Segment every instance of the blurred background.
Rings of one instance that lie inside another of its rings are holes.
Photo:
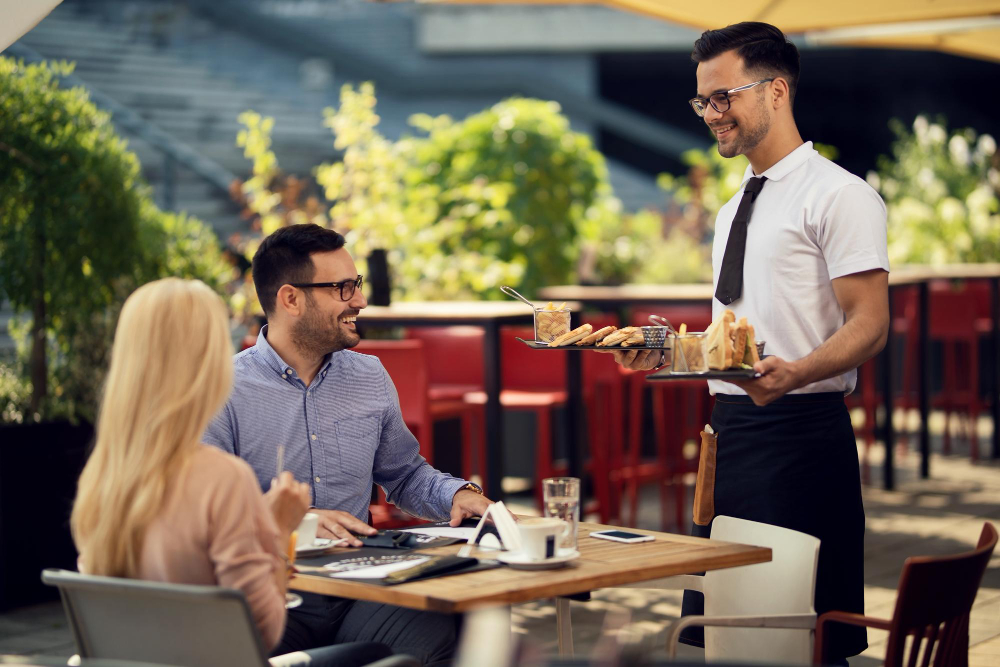
[[[696,92],[691,47],[703,28],[759,17],[783,27],[801,51],[802,72],[794,109],[803,138],[878,190],[888,206],[890,258],[895,266],[1000,262],[1000,159],[994,137],[1000,132],[1000,4],[956,8],[938,3],[840,2],[828,9],[809,2],[717,3],[705,8],[648,0],[540,3],[330,0],[66,0],[0,56],[0,439],[0,476],[42,467],[49,472],[51,514],[64,512],[89,441],[118,307],[136,285],[168,274],[200,278],[224,295],[233,310],[233,340],[254,337],[262,319],[247,268],[259,240],[282,225],[311,220],[345,233],[374,304],[411,300],[501,300],[501,283],[532,297],[544,286],[697,283],[711,280],[710,250],[715,212],[738,190],[746,161],[720,159],[708,131],[686,102]],[[35,599],[39,587],[4,575],[0,609]],[[0,527],[0,550],[11,574],[19,525],[12,513]],[[993,362],[987,320],[974,340],[983,369]],[[39,554],[68,549],[66,531],[38,539]],[[0,508],[17,506],[17,491],[0,483]],[[509,442],[531,433],[530,424],[511,423]],[[13,443],[59,442],[44,452]],[[998,400],[985,383],[969,391]],[[993,431],[974,417],[973,429]]]

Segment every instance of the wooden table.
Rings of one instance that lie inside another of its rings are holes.
[[[1000,351],[1000,263],[985,264],[960,264],[935,266],[905,265],[893,269],[889,274],[890,308],[892,303],[891,294],[897,288],[914,286],[918,288],[919,309],[918,336],[921,359],[930,359],[929,310],[929,282],[936,280],[988,280],[991,285],[994,359],[989,373],[992,377],[994,390],[991,402],[991,414],[993,418],[992,458],[1000,458]],[[670,305],[701,303],[709,306],[714,294],[712,284],[697,284],[597,286],[558,286],[541,289],[540,298],[554,300],[572,300],[598,309],[618,311],[623,317],[624,310],[632,306],[657,304]],[[920,422],[921,477],[929,478],[930,442],[928,427],[930,383],[928,364],[922,363],[918,365],[918,386]],[[883,396],[885,415],[893,415],[892,369],[894,343],[891,334],[882,353]],[[885,449],[885,463],[883,467],[884,488],[894,489],[894,430],[891,418],[885,418],[882,426]],[[579,376],[579,367],[572,371],[568,368],[581,362],[577,355],[570,355],[567,374]],[[569,462],[574,475],[580,473],[572,457]],[[580,406],[570,406],[570,413],[584,409]],[[570,451],[576,451],[571,444]]]
[[[665,577],[767,562],[771,560],[771,550],[767,548],[722,542],[688,536],[632,529],[628,531],[656,536],[654,542],[627,544],[589,538],[591,532],[614,527],[583,522],[579,524],[578,545],[582,556],[564,569],[537,571],[514,570],[506,567],[390,586],[380,586],[301,573],[295,575],[288,586],[292,589],[346,598],[384,603],[415,609],[451,613],[457,613],[483,607],[506,607],[517,603],[588,592],[602,588],[645,582]],[[571,638],[571,630],[568,626],[568,600],[560,600],[557,606],[560,638]],[[463,544],[424,550],[429,554],[455,554]],[[489,558],[497,552],[476,551],[472,554]]]
[[[500,329],[502,325],[533,324],[533,313],[525,304],[507,301],[481,302],[452,301],[448,302],[398,302],[388,306],[370,306],[362,310],[358,317],[358,325],[363,329],[370,326],[387,327],[429,327],[462,325],[483,327],[484,331],[484,389],[487,395],[485,410],[485,426],[487,459],[486,488],[496,499],[502,495],[503,459],[503,419],[500,401],[501,381],[501,360]],[[572,432],[573,441],[577,440],[577,433]]]

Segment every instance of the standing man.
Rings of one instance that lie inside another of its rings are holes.
[[[345,538],[353,546],[362,546],[356,535],[373,535],[376,531],[367,523],[373,482],[382,486],[389,501],[419,517],[451,520],[452,525],[483,513],[490,503],[478,486],[433,469],[420,454],[417,441],[404,424],[394,384],[377,358],[348,350],[359,342],[355,321],[367,302],[360,289],[362,280],[340,234],[312,223],[281,228],[263,241],[254,256],[252,270],[257,296],[268,318],[254,345],[234,357],[234,389],[222,411],[212,421],[202,439],[248,461],[264,490],[268,490],[278,464],[278,445],[285,445],[284,468],[311,485],[313,511],[320,515],[320,537]],[[303,593],[304,604],[289,611],[284,635],[275,655],[352,641],[375,641],[434,665],[452,658],[458,635],[458,616]]]
[[[749,161],[741,189],[717,214],[713,247],[714,318],[728,307],[751,323],[772,354],[754,365],[761,378],[733,383],[709,381],[710,392],[717,397],[711,423],[718,436],[714,513],[782,526],[814,535],[821,540],[815,604],[818,613],[834,609],[863,613],[863,555],[864,521],[856,443],[844,397],[856,387],[856,368],[882,350],[889,331],[886,208],[877,193],[862,180],[821,156],[800,137],[792,112],[799,75],[799,52],[775,26],[749,21],[702,33],[691,55],[697,65],[697,95],[689,104],[715,135],[722,157],[746,156]],[[831,625],[829,664],[841,664],[867,647],[865,629]],[[659,352],[616,351],[617,362],[631,369],[652,369],[661,362]],[[685,594],[684,614],[700,613],[701,595]],[[694,535],[708,537],[711,526],[694,526]],[[688,643],[703,643],[700,634]]]

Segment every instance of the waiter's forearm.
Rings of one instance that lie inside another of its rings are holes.
[[[889,330],[889,319],[887,314],[874,314],[860,315],[850,319],[832,336],[810,354],[800,360],[793,362],[798,379],[796,383],[799,387],[840,375],[855,369],[880,352],[885,345]]]

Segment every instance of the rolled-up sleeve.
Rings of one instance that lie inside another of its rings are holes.
[[[379,364],[387,403],[382,416],[381,432],[374,462],[374,481],[384,489],[389,502],[416,516],[432,520],[440,520],[449,518],[454,494],[468,482],[432,468],[419,452],[419,444],[404,422],[396,389],[384,368]]]

